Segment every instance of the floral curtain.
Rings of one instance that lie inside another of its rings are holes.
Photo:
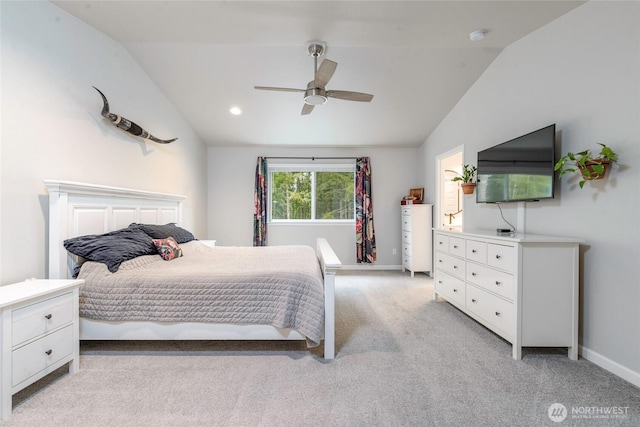
[[[356,158],[356,186],[355,190],[356,204],[356,241],[357,263],[372,263],[376,261],[376,249],[373,216],[373,208],[370,161],[368,157]]]
[[[258,157],[255,175],[254,208],[254,223],[253,246],[267,246],[267,182],[266,178],[267,174],[267,164],[266,159],[262,157]]]

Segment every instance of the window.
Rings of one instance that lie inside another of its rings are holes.
[[[269,169],[269,180],[270,220],[279,222],[294,221],[353,221],[355,217],[355,194],[354,190],[355,170],[355,165],[296,165],[270,164]]]

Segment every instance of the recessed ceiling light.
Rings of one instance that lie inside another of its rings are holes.
[[[238,107],[233,107],[229,110],[230,112],[230,113],[234,115],[238,115],[242,114],[242,110]]]
[[[486,30],[474,30],[476,31],[472,31],[469,35],[471,41],[479,41],[484,40],[485,36],[487,32]]]

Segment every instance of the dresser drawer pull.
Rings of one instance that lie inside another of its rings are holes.
[[[459,267],[456,265],[454,265],[453,268],[456,269]]]
[[[498,287],[499,286],[502,284],[500,281],[495,281],[495,283]]]
[[[453,248],[456,249],[459,247],[456,245],[454,245]]]
[[[500,316],[500,312],[496,311],[495,314],[496,316]]]
[[[473,275],[471,276],[475,276],[478,274],[474,272],[470,273]]]
[[[440,263],[444,262],[440,259],[437,261]]]
[[[46,317],[45,318],[48,320],[50,320],[52,318],[52,314],[48,314],[44,316]]]
[[[476,299],[472,299],[472,302],[475,303],[476,303],[477,300]]]
[[[440,280],[438,280],[438,283],[440,284],[444,283]]]
[[[495,259],[499,259],[502,257],[498,254],[497,253],[495,257],[497,258]]]
[[[453,290],[454,292],[458,292],[458,290],[454,288]]]
[[[476,254],[474,253],[478,252],[474,249],[472,249],[472,253]]]
[[[50,349],[46,351],[45,350],[45,354],[49,356],[50,355],[52,354],[52,350]]]
[[[445,242],[442,241],[439,241],[438,244],[441,245]]]

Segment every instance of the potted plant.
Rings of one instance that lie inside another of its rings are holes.
[[[554,169],[559,172],[559,178],[568,173],[579,173],[581,178],[579,185],[582,189],[586,181],[591,180],[604,178],[608,167],[613,162],[617,162],[618,154],[605,144],[598,143],[602,147],[596,158],[592,155],[591,150],[586,150],[576,153],[569,152],[558,160],[555,165]]]
[[[477,167],[472,165],[463,165],[462,174],[458,174],[459,176],[453,178],[452,181],[456,182],[458,181],[462,181],[461,186],[464,194],[473,194],[476,184],[474,181],[477,171]]]

